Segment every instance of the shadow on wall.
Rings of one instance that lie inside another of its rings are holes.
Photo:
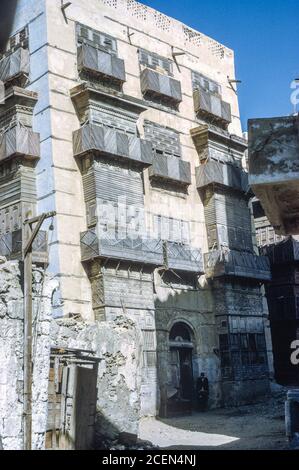
[[[12,28],[15,13],[17,4],[17,0],[1,0],[1,6],[0,29],[0,54],[4,50],[6,43],[10,35]]]
[[[198,406],[196,392],[196,385],[199,375],[204,372],[210,383],[210,390],[209,407],[213,408],[221,406],[221,390],[220,361],[216,353],[218,347],[211,295],[209,286],[201,287],[197,280],[197,275],[188,273],[175,273],[170,271],[164,273],[162,280],[156,280],[156,298],[155,302],[158,386],[157,387],[157,403],[161,405],[158,410],[159,417],[168,417],[191,414]]]

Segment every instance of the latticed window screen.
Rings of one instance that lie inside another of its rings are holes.
[[[150,121],[146,119],[144,122],[145,138],[151,141],[154,150],[157,155],[171,155],[181,157],[182,151],[180,141],[180,134],[174,129],[169,128]]]
[[[221,96],[221,87],[218,83],[211,79],[201,74],[196,72],[192,72],[192,78],[193,88],[194,90],[200,88],[204,89],[207,92],[214,95]]]
[[[173,69],[172,61],[168,59],[158,55],[154,53],[149,52],[143,49],[139,49],[139,63],[155,70],[163,69],[167,74],[172,75]]]
[[[117,42],[115,38],[105,33],[97,31],[84,25],[78,23],[76,28],[77,34],[77,41],[79,44],[83,43],[87,43],[93,46],[100,48],[100,49],[115,55],[117,54]]]
[[[233,357],[234,351],[240,357],[239,353],[241,349],[241,362],[243,366],[257,365],[266,363],[266,344],[265,335],[262,333],[244,333],[240,334],[223,334],[219,335],[219,342],[221,358],[221,365],[223,369],[234,365]]]
[[[168,217],[157,215],[153,215],[153,228],[156,236],[162,240],[169,241],[186,244],[190,244],[190,227],[189,222],[183,220],[170,218]]]
[[[9,39],[6,45],[5,52],[8,53],[12,52],[18,48],[19,47],[28,48],[29,36],[29,34],[28,27],[26,27],[16,33],[11,37]],[[0,53],[0,60],[2,55]]]

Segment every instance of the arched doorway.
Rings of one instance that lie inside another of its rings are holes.
[[[182,414],[191,413],[192,409],[193,391],[194,386],[193,377],[192,355],[193,351],[192,332],[189,326],[183,322],[176,322],[170,330],[169,337],[169,377],[167,395],[167,412],[168,416],[176,414]]]

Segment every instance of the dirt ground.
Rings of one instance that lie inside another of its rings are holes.
[[[284,410],[284,396],[273,397],[266,402],[254,405],[250,405],[233,408],[208,411],[203,413],[194,413],[190,416],[159,420],[152,418],[143,419],[140,426],[140,438],[149,441],[154,445],[164,449],[235,450],[279,450],[288,449],[288,444],[285,435]]]

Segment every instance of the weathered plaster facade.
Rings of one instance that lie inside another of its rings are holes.
[[[97,381],[96,426],[96,445],[101,445],[102,436],[113,438],[123,432],[137,434],[140,409],[140,395],[141,379],[140,375],[141,345],[140,333],[135,323],[120,315],[111,322],[86,323],[68,319],[54,319],[52,315],[52,295],[57,285],[57,281],[44,276],[43,270],[35,267],[33,289],[34,299],[33,356],[34,362],[33,389],[33,449],[44,449],[46,444],[46,435],[49,430],[49,397],[48,390],[51,349],[56,348],[75,349],[91,351],[99,360]],[[0,333],[1,337],[0,378],[1,395],[0,400],[0,433],[3,449],[23,449],[23,346],[24,342],[23,325],[23,295],[21,286],[22,280],[19,262],[3,262],[0,266],[0,278],[1,282],[0,295],[1,302]]]
[[[298,163],[299,141],[298,137],[299,121],[298,115],[273,118],[255,119],[249,120],[249,165],[250,183],[254,192],[259,199],[271,224],[278,235],[298,235]]]
[[[237,96],[227,78],[235,79],[233,51],[173,19],[131,0],[92,0],[87,4],[81,0],[74,0],[63,14],[59,0],[23,1],[19,0],[11,39],[0,65],[1,77],[6,83],[8,97],[12,78],[7,71],[13,55],[24,49],[29,61],[18,59],[17,65],[24,68],[20,85],[31,91],[28,115],[33,112],[33,120],[24,124],[39,135],[40,149],[25,167],[35,168],[36,203],[31,212],[56,211],[54,231],[49,240],[49,272],[58,282],[52,301],[51,312],[57,323],[69,321],[82,332],[82,337],[65,341],[62,329],[55,329],[55,344],[91,349],[98,355],[100,345],[119,353],[115,336],[108,338],[120,315],[132,320],[139,330],[139,342],[128,334],[125,344],[127,362],[132,351],[142,346],[141,363],[136,357],[132,366],[121,361],[121,366],[134,372],[129,396],[133,434],[136,415],[168,414],[175,405],[171,399],[175,390],[182,402],[192,403],[192,391],[182,388],[183,365],[194,382],[199,373],[205,371],[210,381],[210,407],[252,401],[268,393],[268,369],[264,327],[265,319],[260,285],[269,279],[269,264],[266,258],[257,256],[253,249],[247,175],[241,166],[246,144],[242,137]],[[118,429],[123,418],[122,411],[112,407],[110,417]],[[110,400],[123,403],[121,394],[109,389],[108,396],[104,395],[102,405]],[[12,205],[23,203],[21,198],[3,203],[4,214],[8,214]],[[21,40],[19,30],[26,39],[21,48],[13,43]],[[97,339],[85,342],[90,328]],[[105,337],[97,336],[97,329],[108,332]],[[20,215],[17,228],[21,227],[24,216]],[[141,379],[140,392],[137,385],[139,374]],[[3,109],[6,114],[8,99]]]

